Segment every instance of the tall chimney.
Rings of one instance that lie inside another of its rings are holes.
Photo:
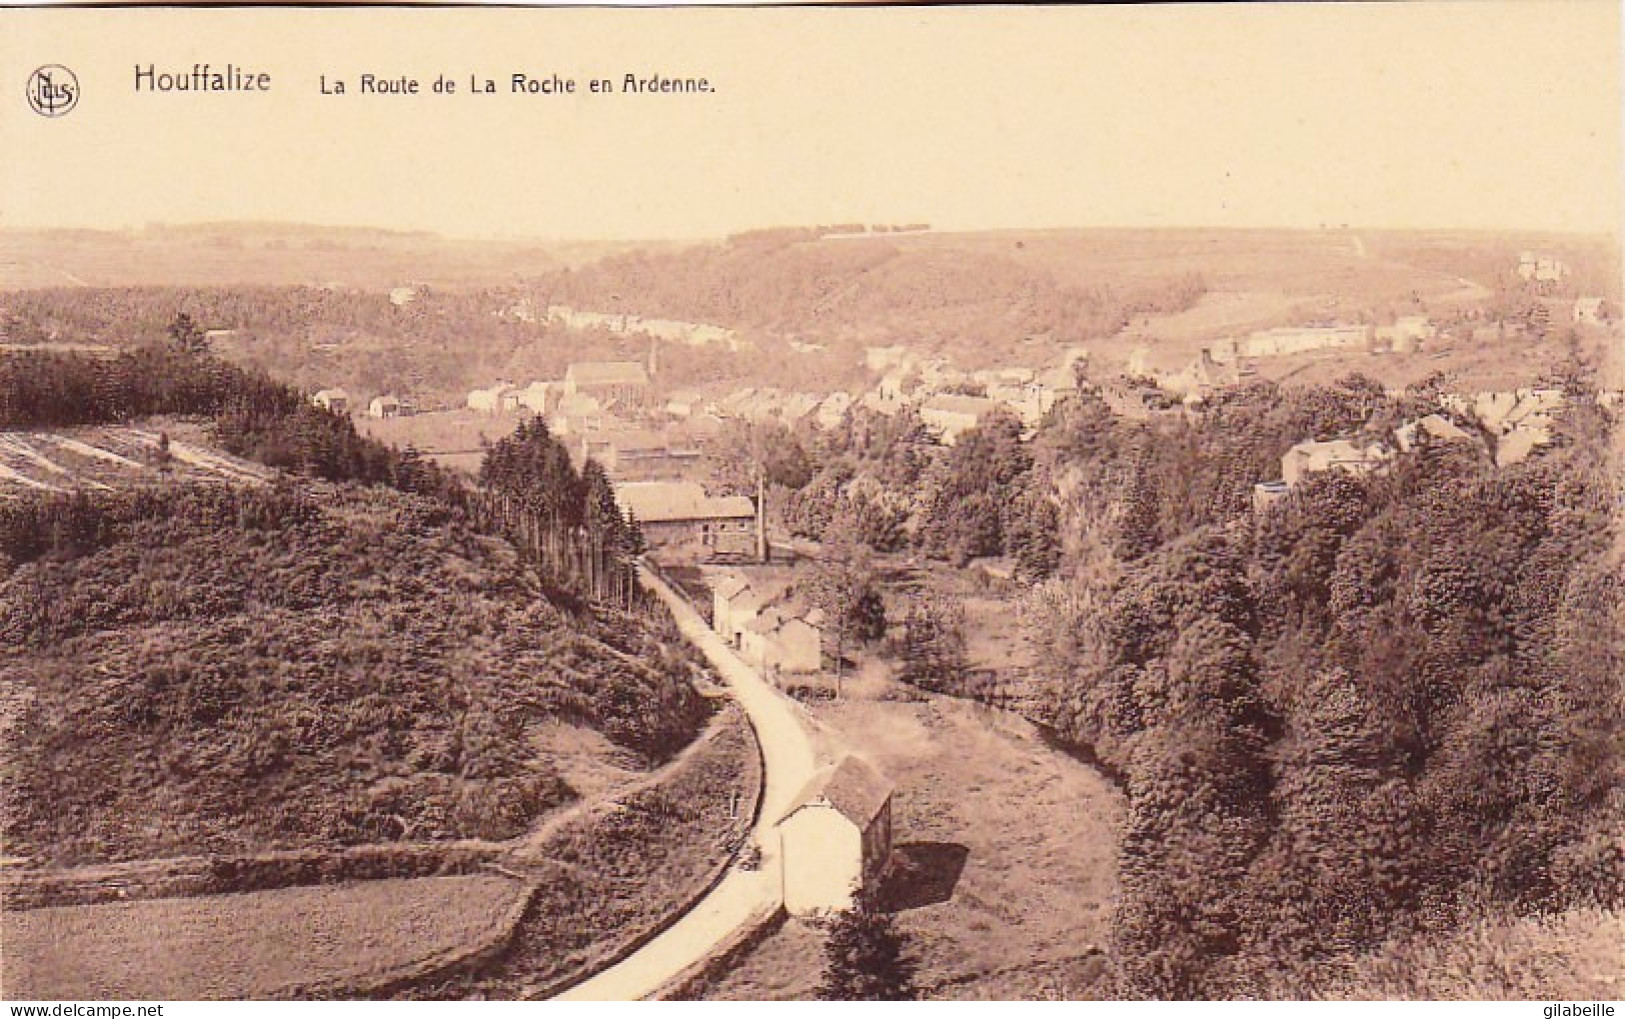
[[[757,555],[760,562],[764,564],[769,563],[769,547],[767,541],[765,525],[765,490],[764,471],[758,466],[757,475],[756,520],[756,533]]]

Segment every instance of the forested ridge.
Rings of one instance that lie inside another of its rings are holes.
[[[108,359],[31,353],[0,358],[0,428],[40,428],[134,421],[153,415],[201,418],[223,449],[285,470],[272,486],[183,486],[156,474],[150,483],[117,491],[18,494],[0,502],[0,678],[9,706],[4,813],[10,851],[59,863],[320,844],[510,837],[575,794],[531,742],[536,725],[554,720],[593,728],[650,766],[690,742],[710,711],[687,682],[692,666],[675,635],[635,598],[631,561],[639,549],[636,526],[622,518],[600,467],[579,471],[541,427],[495,444],[483,487],[472,489],[418,456],[358,436],[348,419],[313,407],[302,393],[209,355],[194,323],[178,319],[167,338]]]
[[[1029,621],[1057,729],[1125,777],[1131,811],[1120,854],[1123,888],[1115,934],[1121,995],[1201,998],[1292,993],[1292,977],[1408,933],[1438,934],[1481,919],[1620,903],[1625,887],[1622,857],[1620,562],[1613,556],[1609,512],[1619,490],[1606,461],[1607,418],[1577,372],[1562,379],[1571,395],[1558,446],[1523,464],[1497,469],[1475,443],[1428,444],[1375,475],[1317,474],[1299,483],[1287,499],[1256,514],[1245,505],[1246,479],[1265,477],[1287,438],[1380,432],[1410,413],[1441,410],[1426,385],[1392,399],[1357,380],[1280,399],[1241,394],[1200,421],[1145,430],[1113,423],[1075,403],[1048,436],[1050,468],[1066,478],[1069,554],[1062,574],[1034,593]]]

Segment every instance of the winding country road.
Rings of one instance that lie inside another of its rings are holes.
[[[762,751],[764,763],[762,811],[752,837],[761,850],[761,865],[754,871],[732,868],[717,886],[667,930],[626,959],[562,993],[556,1000],[635,1000],[648,997],[695,964],[703,960],[736,931],[774,911],[782,904],[781,862],[772,824],[815,772],[815,756],[798,708],[742,660],[677,591],[650,571],[641,570],[640,581],[669,607],[684,637],[705,655],[749,717]]]

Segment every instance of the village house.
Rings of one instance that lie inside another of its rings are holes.
[[[1577,324],[1592,325],[1603,325],[1607,318],[1605,302],[1601,297],[1582,297],[1575,301],[1572,313],[1572,321]]]
[[[605,403],[612,401],[628,406],[640,406],[648,401],[650,388],[649,375],[642,363],[633,361],[583,362],[568,365],[563,384],[563,394],[592,396]]]
[[[1562,260],[1548,256],[1538,256],[1533,252],[1521,252],[1517,273],[1525,282],[1550,283],[1561,282],[1569,273],[1569,268]]]
[[[1283,480],[1271,480],[1257,483],[1253,486],[1251,500],[1252,506],[1255,512],[1262,511],[1286,496],[1290,491],[1290,486]]]
[[[874,391],[879,400],[894,410],[903,406],[908,400],[909,389],[912,376],[906,372],[897,371],[888,374],[881,378]]]
[[[749,582],[736,574],[727,574],[717,579],[711,584],[712,592],[712,628],[732,646],[735,629],[733,623],[733,599],[740,597],[750,586]]]
[[[1239,383],[1239,373],[1234,363],[1222,364],[1213,357],[1210,348],[1202,348],[1197,357],[1181,371],[1156,376],[1159,388],[1189,400],[1205,398],[1217,390]]]
[[[709,496],[700,483],[684,481],[634,481],[615,484],[615,492],[620,505],[637,519],[649,546],[673,549],[685,547],[698,551],[708,558],[761,558],[763,535],[754,500],[743,496]]]
[[[763,611],[776,604],[787,595],[790,586],[783,581],[749,580],[735,576],[726,578],[713,589],[713,628],[733,648],[742,651],[746,629]]]
[[[596,459],[615,479],[628,481],[643,480],[678,480],[698,469],[703,458],[699,450],[675,446],[670,439],[660,433],[646,430],[589,433],[583,436],[580,450],[582,458]]]
[[[473,390],[467,395],[466,402],[468,409],[487,414],[496,414],[503,410],[504,397],[514,389],[507,382],[499,382],[491,387]]]
[[[319,390],[312,398],[313,405],[321,409],[337,414],[348,414],[349,397],[346,391],[341,388]]]
[[[1030,429],[1037,427],[1058,399],[1058,394],[1052,390],[1032,382],[1018,383],[1005,382],[987,386],[986,398],[1006,407],[1020,418],[1024,426]]]
[[[1495,463],[1499,468],[1523,462],[1535,451],[1550,444],[1552,440],[1551,429],[1547,426],[1539,424],[1515,427],[1497,438],[1495,446]]]
[[[1395,440],[1401,452],[1410,452],[1422,441],[1438,443],[1473,442],[1473,436],[1439,414],[1430,414],[1418,420],[1406,423],[1395,430]]]
[[[954,445],[960,435],[979,424],[981,420],[999,406],[996,401],[981,397],[950,395],[939,395],[926,400],[920,407],[920,418],[927,425],[935,429],[942,442],[947,445]]]
[[[896,416],[903,408],[904,404],[887,400],[878,391],[867,391],[859,399],[857,404],[864,409],[886,417]]]
[[[1437,335],[1437,328],[1423,315],[1399,316],[1391,326],[1377,326],[1374,333],[1378,349],[1384,349],[1396,353],[1413,353],[1420,349],[1424,341],[1431,339]]]
[[[1327,441],[1306,441],[1296,444],[1282,457],[1281,478],[1288,487],[1294,486],[1307,475],[1332,470],[1338,470],[1353,474],[1362,474],[1374,472],[1386,464],[1389,455],[1379,444],[1362,448],[1345,439]]]
[[[788,606],[770,606],[745,623],[740,631],[740,651],[745,660],[770,675],[781,673],[802,674],[818,672],[822,664],[822,641],[821,616],[815,612],[798,613]]]
[[[534,381],[523,389],[511,388],[502,394],[501,401],[502,408],[505,412],[516,413],[544,414],[548,407],[550,397],[554,390],[553,384],[543,381]]]
[[[856,756],[846,755],[837,766],[822,768],[791,802],[789,810],[776,822],[781,842],[784,906],[793,917],[850,911],[860,893],[875,888],[886,872],[892,851],[892,786],[874,767]]]
[[[1486,428],[1493,432],[1506,432],[1518,427],[1548,427],[1552,422],[1552,415],[1567,406],[1567,394],[1560,388],[1526,388],[1513,391],[1483,392],[1476,394],[1473,403],[1473,413]]]
[[[601,402],[593,396],[582,394],[563,395],[546,418],[550,431],[559,436],[582,435],[602,429],[606,422]]]
[[[409,405],[394,395],[383,395],[374,398],[369,404],[368,414],[371,418],[380,419],[386,419],[404,416],[410,413]]]

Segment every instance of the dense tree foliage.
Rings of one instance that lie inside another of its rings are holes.
[[[1438,411],[1435,386],[1390,397],[1357,376],[1323,389],[1243,389],[1195,419],[1135,424],[1113,420],[1085,397],[1062,408],[1035,443],[1038,461],[1058,479],[1070,549],[1059,578],[1027,601],[1058,729],[1125,777],[1129,801],[1116,938],[1120,994],[1171,997],[1239,995],[1280,986],[1281,972],[1364,950],[1403,933],[1440,930],[1490,909],[1549,910],[1625,896],[1625,869],[1616,839],[1625,793],[1618,753],[1621,577],[1607,521],[1616,488],[1606,469],[1605,418],[1577,384],[1556,446],[1522,464],[1496,469],[1475,444],[1423,445],[1376,475],[1312,474],[1285,499],[1257,513],[1247,503],[1250,482],[1276,476],[1279,455],[1302,437],[1374,437],[1412,414]],[[1107,541],[1086,540],[1103,519]]]
[[[581,589],[592,598],[631,607],[637,602],[636,561],[644,549],[640,528],[622,512],[606,471],[590,458],[578,474],[565,447],[552,437],[540,416],[522,421],[514,433],[489,447],[480,469],[480,490],[474,498],[476,520],[501,532],[560,585]]]

